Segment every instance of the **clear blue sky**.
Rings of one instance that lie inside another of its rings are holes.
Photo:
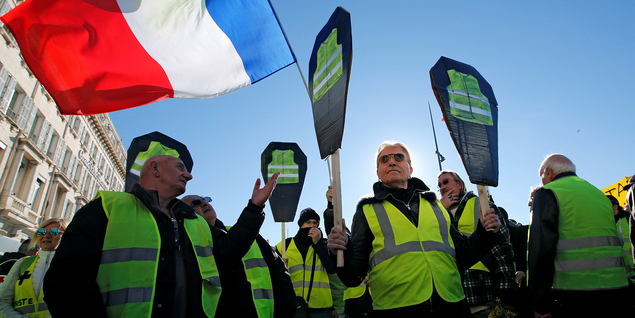
[[[629,163],[635,156],[634,148],[627,140],[635,115],[631,100],[635,85],[635,1],[542,1],[520,2],[494,1],[305,1],[271,0],[306,78],[308,63],[315,37],[338,5],[352,13],[353,59],[341,156],[343,215],[350,223],[359,197],[372,191],[372,185],[377,179],[374,158],[377,147],[382,141],[391,139],[403,142],[411,149],[415,177],[419,177],[435,190],[438,166],[427,103],[431,104],[440,151],[447,159],[442,165],[469,180],[449,135],[430,85],[429,70],[442,55],[474,66],[491,84],[499,104],[499,187],[489,189],[496,203],[506,209],[512,218],[524,224],[529,222],[527,202],[530,187],[539,185],[538,167],[546,155],[562,152],[576,164],[579,176],[602,189],[635,172]],[[261,178],[260,155],[270,141],[297,142],[308,158],[308,170],[298,210],[310,206],[321,213],[326,205],[325,193],[329,182],[327,164],[320,158],[314,128],[310,100],[295,64],[252,86],[218,98],[203,100],[174,99],[109,114],[127,149],[134,137],[154,131],[160,131],[188,145],[194,159],[193,180],[189,182],[186,194],[210,195],[219,218],[229,225],[233,224],[249,199],[256,179]],[[274,222],[268,206],[261,234],[274,245],[282,239],[281,225]],[[287,223],[288,235],[294,235],[298,228],[296,223]]]

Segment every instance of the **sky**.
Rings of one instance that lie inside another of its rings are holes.
[[[321,216],[326,204],[325,193],[330,182],[327,163],[320,158],[309,97],[298,68],[307,80],[309,58],[317,35],[337,6],[341,6],[352,14],[353,56],[342,146],[340,152],[343,216],[350,225],[359,198],[372,192],[372,184],[377,181],[375,158],[377,148],[385,139],[404,142],[411,151],[413,174],[435,191],[439,171],[428,103],[431,107],[439,150],[446,159],[442,164],[443,169],[456,170],[468,184],[469,179],[449,134],[430,84],[429,69],[443,56],[471,65],[491,84],[499,105],[499,186],[489,190],[496,204],[505,208],[511,218],[526,225],[531,221],[527,204],[530,188],[540,184],[538,169],[543,159],[551,153],[563,153],[575,163],[579,177],[602,189],[635,172],[628,159],[635,157],[635,151],[626,139],[635,114],[630,95],[635,91],[635,2],[630,1],[330,1],[270,0],[299,62],[251,86],[217,98],[202,100],[172,99],[109,114],[124,145],[127,149],[134,138],[157,130],[187,145],[194,159],[193,178],[188,184],[186,193],[212,197],[217,216],[228,226],[235,222],[251,196],[256,179],[261,178],[260,155],[271,141],[296,142],[308,157],[308,169],[297,211],[312,206]],[[260,234],[273,245],[298,231],[297,223],[286,223],[287,233],[282,234],[281,223],[274,223],[269,205]],[[467,188],[476,192],[476,185],[467,184]]]

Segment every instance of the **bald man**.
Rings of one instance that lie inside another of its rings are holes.
[[[66,230],[45,278],[44,283],[45,301],[53,317],[213,317],[220,294],[220,280],[214,256],[221,247],[213,240],[209,225],[195,214],[192,208],[176,198],[185,192],[187,183],[193,177],[179,158],[165,155],[150,157],[141,168],[140,183],[133,186],[130,193],[122,192],[99,191],[97,197],[79,210]],[[246,211],[258,222],[258,229],[264,218],[262,210],[275,185],[278,176],[274,176],[262,189],[258,179]]]
[[[634,317],[635,313],[629,303],[628,284],[622,252],[622,243],[617,235],[611,204],[602,191],[577,176],[575,166],[566,156],[559,154],[552,154],[545,159],[539,169],[539,175],[543,186],[534,194],[528,248],[528,285],[535,317]]]

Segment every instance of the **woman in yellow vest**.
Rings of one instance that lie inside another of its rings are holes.
[[[42,291],[43,281],[46,272],[60,242],[62,234],[67,226],[67,221],[60,218],[52,218],[43,222],[38,229],[32,236],[31,245],[37,244],[41,249],[38,255],[21,258],[15,264],[7,276],[4,283],[0,287],[0,315],[4,317],[50,317],[47,305],[43,300],[44,296]]]

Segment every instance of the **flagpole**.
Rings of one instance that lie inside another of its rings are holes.
[[[429,101],[428,102],[428,103],[430,115],[432,126],[434,139],[435,141],[436,152],[439,166],[440,171],[444,170],[442,168],[441,161],[442,163],[441,157],[442,157],[440,153],[439,154],[438,146],[435,129],[432,116],[431,109]]]
[[[291,44],[281,23],[275,10],[275,9],[271,3],[271,1],[268,1],[271,8],[277,20],[281,30],[288,44],[290,49],[294,56],[295,58],[295,54],[292,48]],[[310,92],[306,81],[301,70],[298,61],[297,63],[297,58],[296,56],[296,61],[295,63],[298,69],[305,87],[308,95],[310,99]]]

